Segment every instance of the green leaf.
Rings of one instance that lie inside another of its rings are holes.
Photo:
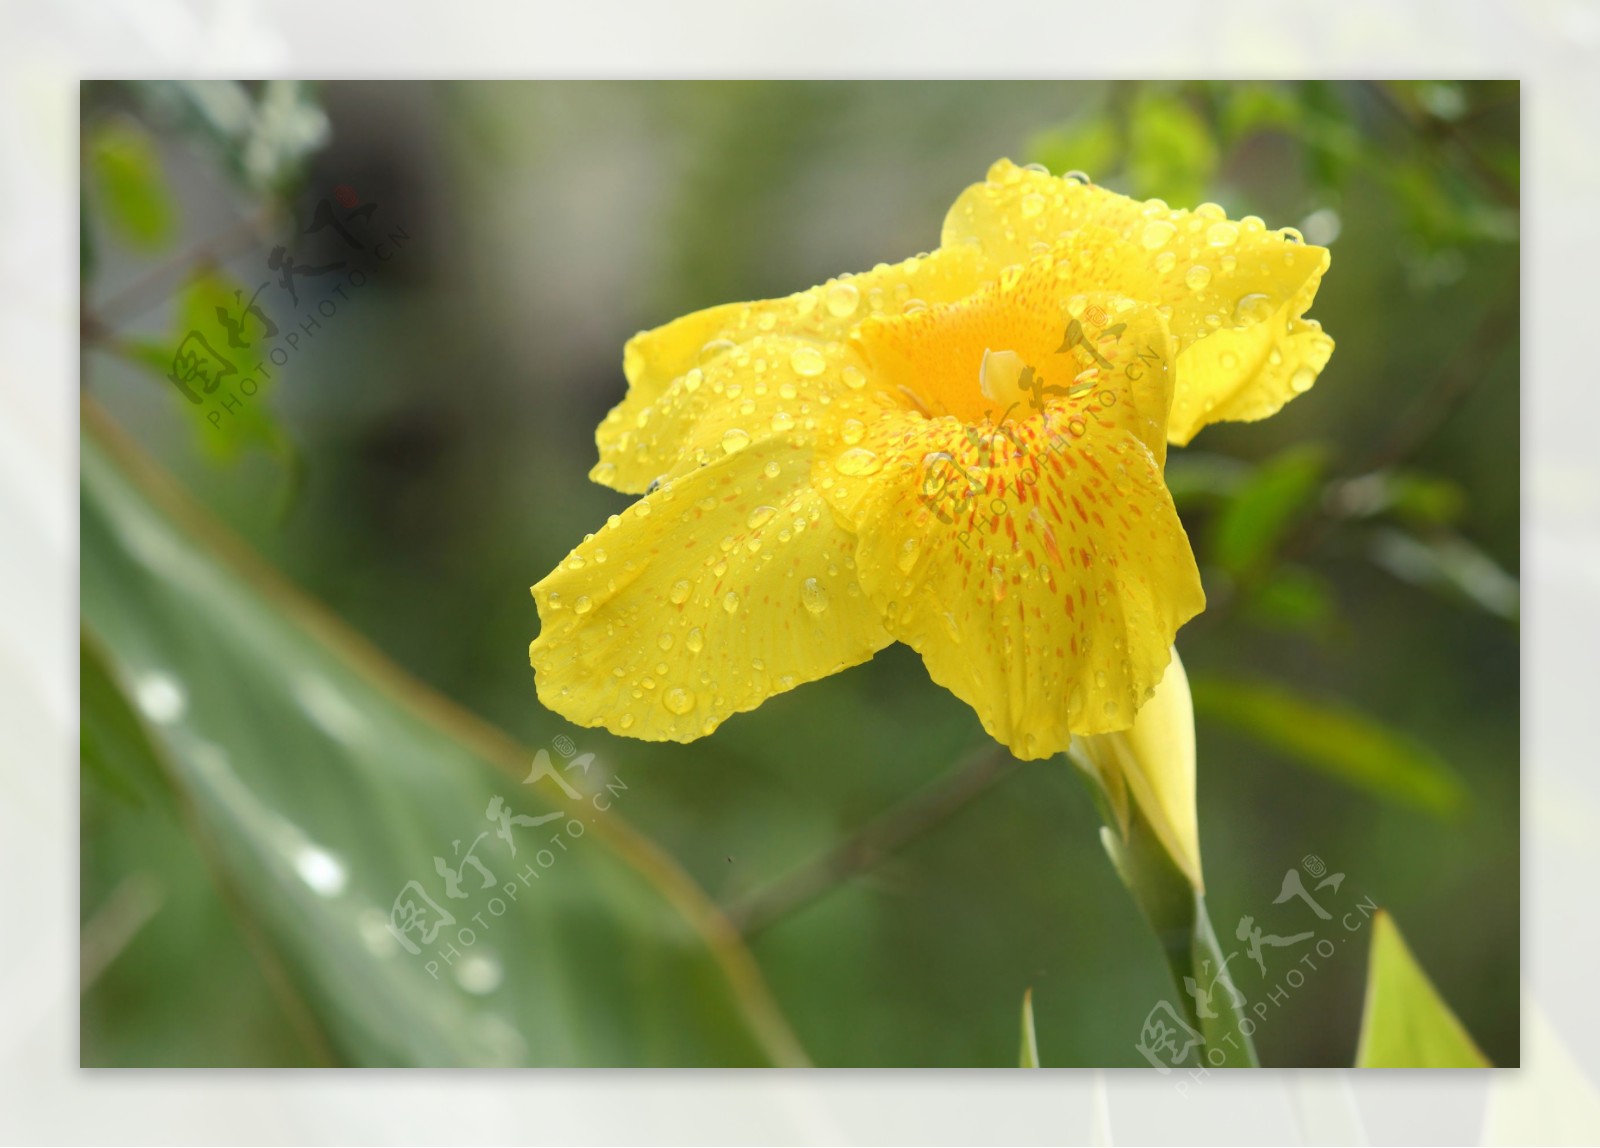
[[[616,776],[551,718],[543,731],[553,748],[536,755],[422,688],[225,538],[86,403],[81,468],[82,612],[114,678],[138,700],[197,841],[217,878],[266,944],[328,1059],[358,1065],[759,1065],[805,1061],[746,949],[701,889],[623,819],[648,779]],[[395,905],[409,899],[436,921],[446,909],[455,922],[432,938],[391,929]],[[497,810],[517,818],[557,817],[537,827],[513,822],[514,858],[497,831]],[[436,871],[459,866],[462,875],[456,899]],[[487,886],[461,859],[470,853],[493,875]]]
[[[1105,114],[1095,114],[1066,125],[1036,133],[1023,149],[1033,162],[1041,163],[1057,175],[1076,170],[1086,172],[1095,178],[1119,165],[1123,149],[1115,124]]]
[[[1439,591],[1507,620],[1517,621],[1520,611],[1520,583],[1489,556],[1462,537],[1444,531],[1420,537],[1397,530],[1387,529],[1375,533],[1370,551],[1374,561],[1397,577],[1412,584]]]
[[[162,786],[160,767],[140,722],[92,642],[85,636],[80,642],[80,761],[84,771],[122,799],[137,805]]]
[[[1334,616],[1333,593],[1325,580],[1309,569],[1286,564],[1273,569],[1250,593],[1247,609],[1251,621],[1268,628],[1290,632],[1325,633]]]
[[[1299,763],[1382,798],[1441,815],[1453,814],[1463,803],[1466,792],[1458,776],[1440,756],[1426,746],[1346,705],[1315,701],[1277,684],[1203,677],[1190,679],[1197,713],[1243,731]]]
[[[1257,131],[1291,128],[1302,119],[1302,106],[1285,86],[1277,83],[1244,83],[1224,85],[1221,93],[1224,101],[1222,122],[1228,140],[1237,141]]]
[[[1314,444],[1289,449],[1260,465],[1239,489],[1212,525],[1210,558],[1232,574],[1240,574],[1260,568],[1271,558],[1283,536],[1316,496],[1325,467],[1325,452]]]
[[[1031,987],[1025,991],[1022,1004],[1021,1023],[1021,1045],[1019,1057],[1019,1068],[1040,1068],[1032,1000],[1032,992]]]
[[[1210,127],[1187,103],[1174,95],[1146,94],[1137,101],[1130,114],[1128,171],[1135,195],[1143,198],[1160,197],[1175,205],[1195,205],[1202,201],[1220,158]]]
[[[170,197],[153,140],[137,122],[125,117],[116,117],[94,129],[88,151],[90,176],[101,210],[112,231],[131,246],[144,249],[158,248],[168,240],[174,227]]]
[[[1359,1068],[1481,1068],[1492,1067],[1417,963],[1389,914],[1381,910],[1375,918],[1362,1023],[1355,1066]]]

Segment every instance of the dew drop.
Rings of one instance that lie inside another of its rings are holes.
[[[852,389],[859,390],[865,385],[866,379],[864,372],[854,365],[844,367],[842,374],[845,384]]]
[[[853,284],[839,280],[828,288],[826,304],[829,312],[835,317],[844,318],[854,314],[860,303],[860,292]]]
[[[1174,267],[1178,258],[1175,253],[1171,251],[1165,251],[1156,257],[1155,264],[1156,269],[1160,274],[1165,274],[1171,271]]]
[[[768,522],[777,514],[777,509],[771,506],[763,505],[753,509],[747,517],[747,528],[754,530],[759,528]]]
[[[1092,184],[1092,180],[1087,173],[1077,170],[1067,171],[1062,178],[1073,183],[1086,186]]]
[[[1190,290],[1201,291],[1211,282],[1211,270],[1203,264],[1195,264],[1186,272],[1185,281]]]
[[[678,715],[685,715],[691,712],[695,705],[694,697],[686,690],[682,688],[674,688],[667,691],[663,696],[663,702],[667,709]]]
[[[587,595],[580,595],[575,601],[573,605],[573,609],[576,614],[581,615],[588,613],[592,608],[592,601]]]
[[[1302,394],[1312,388],[1316,378],[1316,371],[1308,366],[1301,366],[1292,373],[1290,381],[1291,389],[1298,394]]]
[[[727,455],[733,455],[745,449],[750,444],[750,435],[740,428],[729,428],[722,437],[722,446]]]
[[[664,651],[669,650],[672,646],[674,642],[673,636],[668,632],[664,631],[659,635],[657,645]]]
[[[730,615],[734,614],[738,611],[740,604],[739,596],[736,592],[730,591],[724,596],[722,604],[725,611]]]
[[[1232,246],[1237,240],[1239,233],[1238,225],[1228,221],[1224,220],[1212,224],[1206,231],[1207,242],[1212,246],[1220,248]]]
[[[702,631],[697,627],[691,629],[686,638],[686,646],[691,652],[698,653],[703,649],[704,644]]]
[[[806,377],[812,377],[822,374],[826,369],[826,361],[823,355],[813,347],[803,346],[794,349],[790,356],[790,364],[796,374]]]
[[[865,428],[863,423],[855,419],[848,419],[842,425],[841,434],[844,442],[853,445],[861,441],[865,433]]]
[[[904,541],[897,556],[897,565],[902,573],[909,573],[915,564],[917,559],[919,548],[919,540],[914,537],[908,537]]]
[[[763,475],[769,479],[774,479],[778,477],[781,472],[780,464],[775,460],[770,460],[763,466]]]
[[[1176,226],[1169,221],[1163,220],[1153,220],[1146,225],[1143,231],[1141,239],[1143,246],[1148,250],[1156,250],[1164,246],[1172,239],[1176,232]]]
[[[729,339],[716,339],[706,343],[702,348],[699,355],[701,363],[706,363],[723,353],[735,349],[735,344]]]
[[[700,368],[696,367],[690,369],[683,377],[683,387],[687,392],[692,393],[698,390],[703,381],[703,373]]]
[[[1036,193],[1030,193],[1022,198],[1020,206],[1022,217],[1030,219],[1035,218],[1042,214],[1046,205],[1044,197]]]
[[[829,603],[829,593],[815,577],[805,579],[802,585],[801,592],[802,603],[808,611],[814,615],[820,615],[827,610]]]
[[[882,463],[877,454],[865,448],[855,447],[838,456],[834,461],[834,467],[839,473],[849,476],[864,476],[878,472],[882,467]]]
[[[625,730],[631,728],[635,722],[635,716],[631,713],[624,713],[620,718],[618,722],[619,728]]]
[[[1235,320],[1241,325],[1254,324],[1270,318],[1273,310],[1272,301],[1269,295],[1262,293],[1250,293],[1240,297],[1235,307]]]
[[[688,580],[679,580],[674,584],[669,593],[669,597],[673,604],[681,605],[688,599],[691,587]]]

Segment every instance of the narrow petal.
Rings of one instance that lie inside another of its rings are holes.
[[[1057,378],[1091,377],[1015,421],[975,427],[954,416],[902,411],[874,420],[863,440],[818,455],[814,481],[858,538],[861,585],[881,610],[889,633],[920,651],[932,677],[974,707],[990,733],[1023,758],[1041,758],[1065,750],[1073,733],[1097,733],[1124,728],[1161,678],[1176,629],[1204,606],[1197,568],[1161,474],[1162,430],[1170,398],[1170,341],[1159,313],[1126,300],[1081,300],[1085,341],[1105,365],[1076,373],[1083,360],[1058,369]],[[944,358],[972,376],[995,326],[979,315],[943,322]],[[1028,271],[996,305],[1008,309],[1007,337],[1027,364],[1040,362]],[[886,340],[868,333],[866,352],[874,362],[885,360]],[[927,339],[910,339],[894,346],[925,347]]]
[[[1203,889],[1196,804],[1196,757],[1193,707],[1188,680],[1175,650],[1153,697],[1140,708],[1134,724],[1128,730],[1074,739],[1070,752],[1089,767],[1106,789],[1114,809],[1130,792],[1168,853],[1198,891]]]
[[[624,371],[630,386],[624,401],[610,412],[596,433],[601,459],[590,475],[596,481],[625,492],[642,493],[689,449],[689,433],[706,412],[761,399],[751,367],[762,361],[780,370],[797,347],[809,347],[828,355],[828,348],[844,343],[857,325],[875,315],[898,314],[906,307],[950,301],[974,291],[980,284],[977,253],[969,247],[883,264],[859,275],[845,276],[784,298],[709,308],[633,337],[624,350]],[[858,371],[823,380],[802,373],[812,391],[837,383],[870,390],[874,383]],[[722,404],[718,383],[743,387],[737,404]],[[781,381],[773,377],[769,397],[775,397]],[[773,339],[790,340],[780,348]]]
[[[1122,293],[1170,311],[1169,324],[1177,352],[1170,442],[1182,444],[1211,421],[1265,418],[1312,385],[1334,345],[1315,323],[1303,319],[1330,261],[1327,249],[1304,244],[1294,231],[1271,232],[1254,216],[1235,222],[1213,203],[1191,211],[1170,209],[1159,200],[1141,202],[1100,188],[1000,161],[985,180],[962,193],[946,217],[942,241],[947,248],[965,244],[978,250],[989,273],[1025,261],[1043,245],[1069,263],[1081,289]]]
[[[590,537],[533,589],[542,628],[529,650],[541,702],[573,722],[649,740],[689,741],[709,733],[731,714],[751,709],[770,696],[868,659],[891,640],[856,581],[855,544],[810,485],[811,454],[770,439],[664,484]]]

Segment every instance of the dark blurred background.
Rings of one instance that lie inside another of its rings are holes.
[[[624,393],[620,349],[631,333],[714,303],[777,295],[935,246],[944,209],[999,156],[1084,171],[1113,189],[1295,226],[1334,255],[1313,310],[1338,347],[1317,386],[1267,423],[1213,427],[1169,461],[1169,479],[1199,557],[1211,606],[1177,641],[1197,694],[1201,841],[1213,919],[1226,942],[1242,914],[1292,927],[1274,903],[1285,871],[1312,853],[1346,876],[1340,903],[1359,893],[1392,910],[1423,965],[1493,1062],[1517,1064],[1519,955],[1518,214],[1519,93],[1516,83],[546,83],[85,86],[85,392],[268,561],[429,685],[534,746],[566,729],[537,703],[525,652],[538,624],[527,588],[628,499],[588,482],[595,426]],[[915,655],[895,646],[868,664],[777,698],[692,746],[666,746],[581,734],[633,787],[626,813],[722,903],[757,912],[752,949],[812,1060],[833,1066],[1015,1064],[1019,999],[1032,985],[1043,1062],[1059,1066],[1143,1064],[1133,1046],[1150,1006],[1172,995],[1157,947],[1101,850],[1089,795],[1063,760],[983,773],[986,739],[974,714],[931,683]],[[295,1064],[307,1059],[177,819],[85,776],[82,893],[87,968],[81,1053],[85,1064]],[[279,370],[252,417],[220,440],[140,357],[196,306],[194,268],[253,290],[271,247],[336,187],[377,205],[373,227],[405,234],[366,285]],[[1255,1038],[1268,1065],[1349,1065],[1355,1052],[1365,943],[1321,963]],[[886,855],[807,885],[815,897],[773,900],[771,886],[863,831]]]

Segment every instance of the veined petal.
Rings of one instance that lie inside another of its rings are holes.
[[[803,370],[787,381],[808,391],[873,389],[873,380],[858,370],[849,373],[828,349],[844,343],[858,324],[877,315],[899,315],[904,309],[959,299],[980,287],[978,252],[968,247],[882,264],[859,275],[845,276],[784,298],[709,308],[633,337],[624,350],[624,371],[630,386],[624,401],[609,413],[596,433],[601,457],[590,478],[624,492],[642,493],[690,449],[690,433],[703,415],[761,399],[754,365],[763,362],[774,369],[769,397],[776,397],[784,365],[798,348],[812,348],[835,360],[836,373],[828,380],[806,373],[816,364],[801,350]],[[734,404],[721,401],[730,385],[741,391]],[[775,402],[766,405],[769,420],[781,407]]]
[[[990,733],[1023,758],[1043,758],[1066,748],[1072,735],[1124,729],[1163,675],[1176,629],[1204,606],[1198,571],[1161,474],[1162,430],[1170,397],[1170,341],[1159,313],[1123,299],[1081,299],[1080,342],[1061,352],[1054,368],[1041,367],[1033,316],[1049,311],[1033,277],[1052,273],[1043,263],[1016,278],[1011,294],[992,300],[1008,310],[1008,334],[1037,383],[1049,398],[1014,421],[976,427],[953,415],[900,411],[875,419],[862,442],[818,453],[814,481],[857,537],[861,585],[882,612],[887,631],[920,651],[933,678],[974,707]],[[973,375],[994,325],[980,316],[964,316],[941,332],[945,359]],[[866,348],[870,359],[883,360],[886,343],[881,335]],[[904,348],[926,347],[928,337],[904,341]]]
[[[1140,202],[1100,188],[999,161],[984,182],[964,191],[945,218],[943,246],[967,245],[980,251],[989,274],[1025,261],[1042,246],[1055,250],[1086,290],[1118,292],[1170,310],[1168,319],[1177,354],[1170,442],[1183,444],[1210,421],[1263,418],[1312,386],[1334,344],[1314,323],[1303,319],[1330,261],[1328,250],[1299,242],[1298,233],[1269,231],[1255,216],[1233,222],[1214,203],[1191,211],[1170,209],[1159,200]]]
[[[529,649],[540,700],[575,723],[651,740],[689,741],[709,733],[730,714],[751,709],[773,695],[866,660],[891,641],[857,582],[854,539],[838,526],[820,495],[810,485],[811,453],[773,438],[666,483],[593,534],[533,589],[542,629]]]

